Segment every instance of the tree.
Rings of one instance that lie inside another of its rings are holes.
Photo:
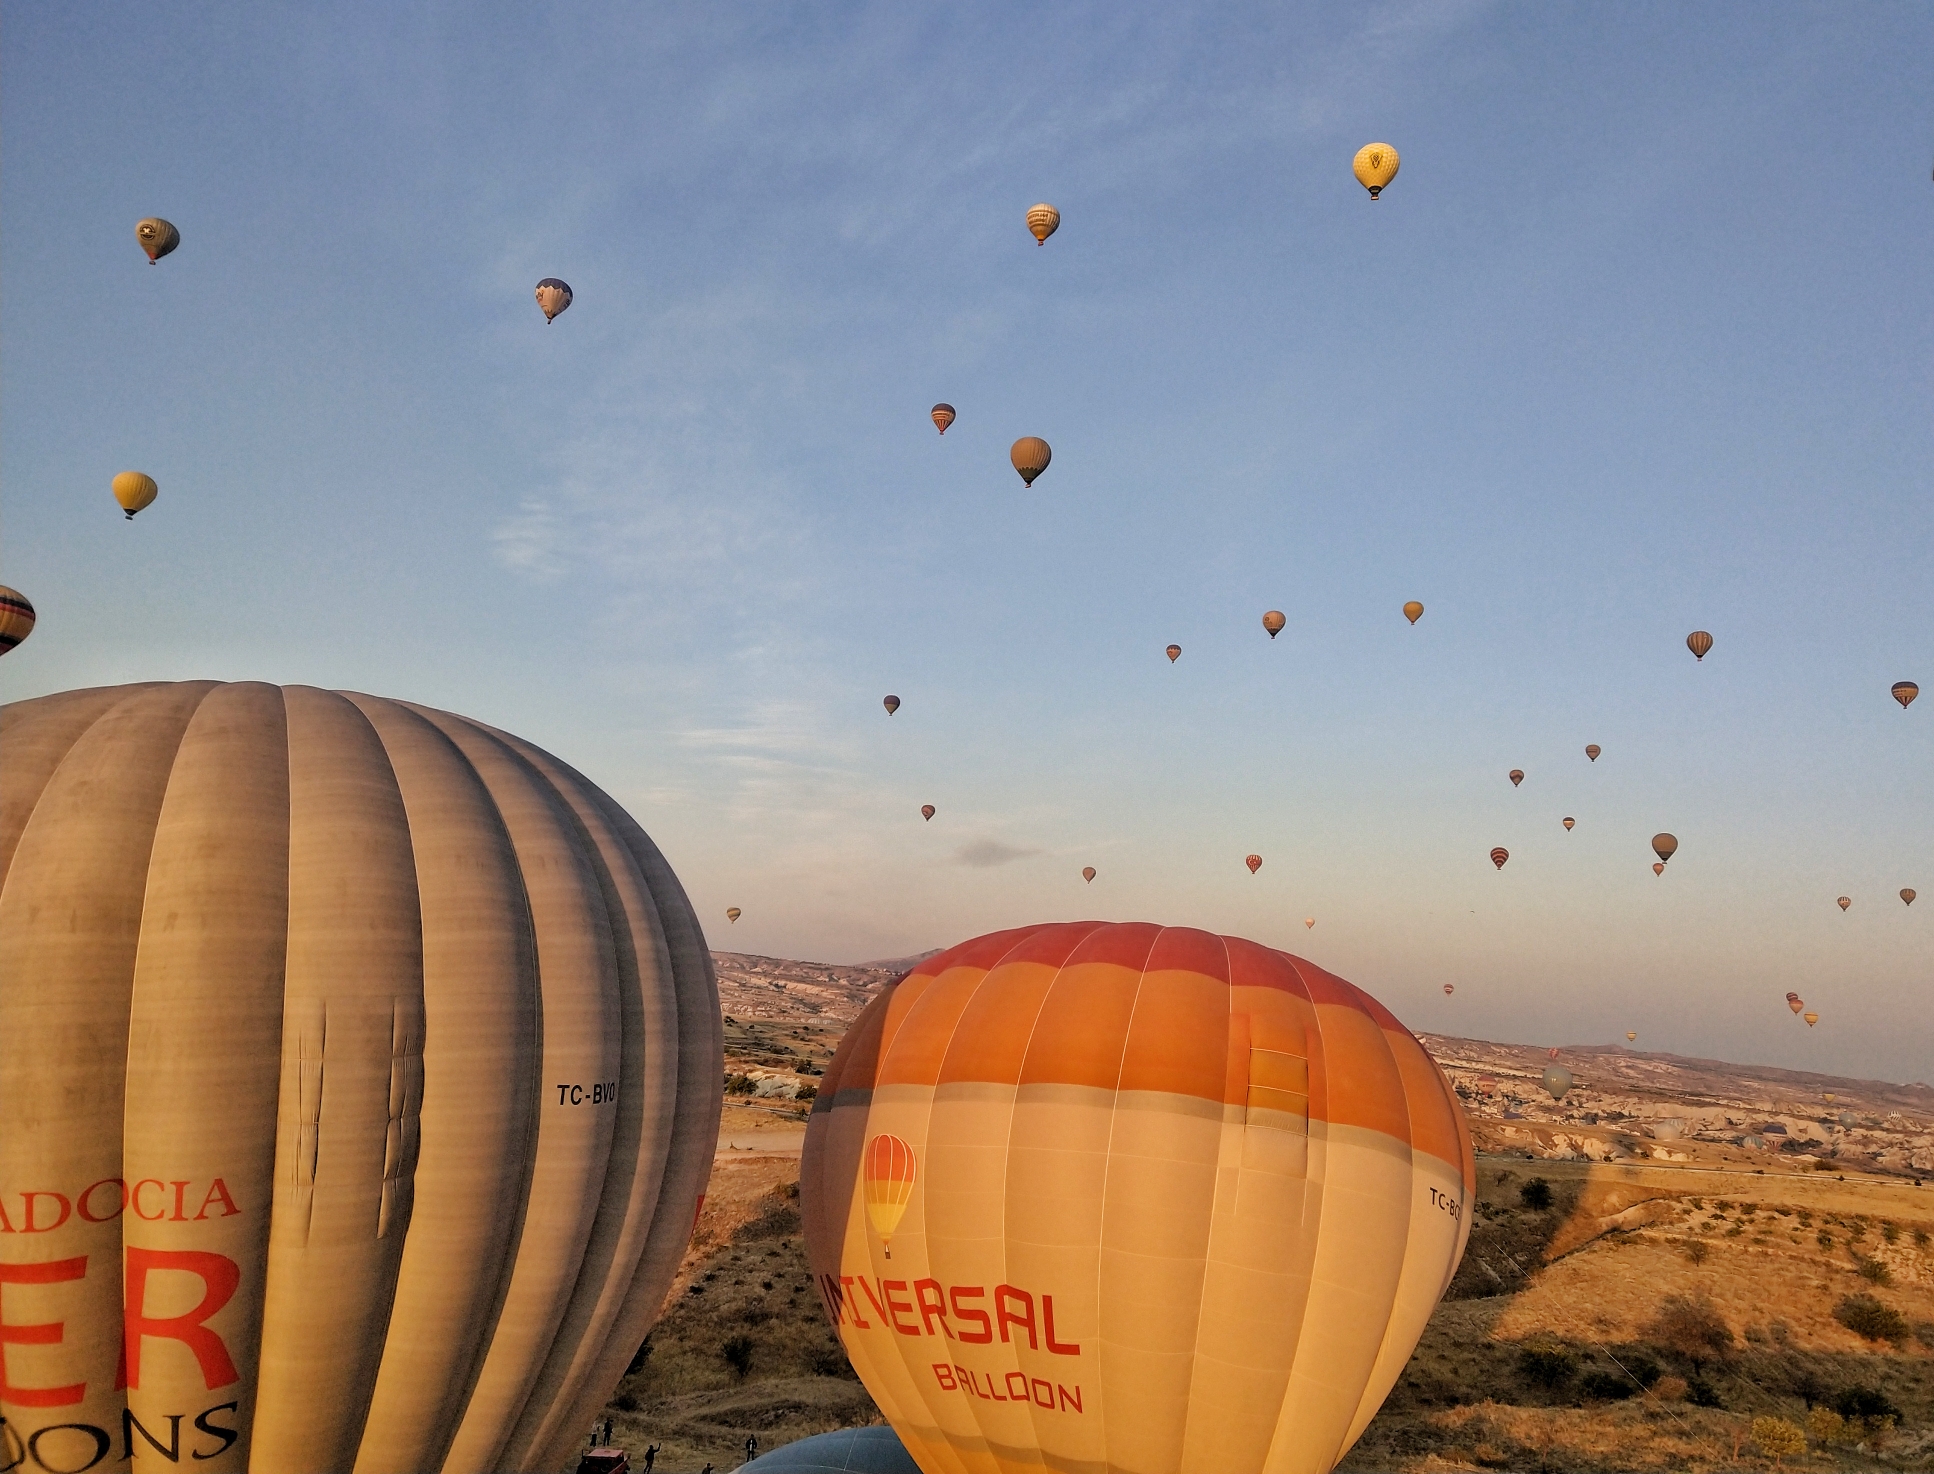
[[[1553,1196],[1549,1183],[1541,1177],[1533,1177],[1520,1187],[1519,1193],[1522,1204],[1527,1208],[1534,1211],[1544,1211],[1552,1206]]]
[[[1649,1331],[1650,1338],[1658,1345],[1681,1356],[1695,1367],[1723,1359],[1730,1353],[1734,1339],[1732,1331],[1710,1298],[1702,1294],[1695,1296],[1667,1295]]]
[[[1762,1456],[1772,1459],[1777,1469],[1786,1457],[1795,1457],[1805,1452],[1807,1445],[1805,1432],[1798,1426],[1783,1418],[1762,1416],[1754,1419],[1751,1428],[1751,1439]]]

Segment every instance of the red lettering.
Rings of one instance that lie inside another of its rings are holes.
[[[894,1299],[893,1292],[896,1288],[904,1292],[909,1287],[905,1281],[882,1281],[882,1291],[885,1297],[885,1307],[894,1329],[902,1334],[917,1336],[922,1334],[919,1324],[902,1324],[898,1318],[901,1311],[911,1312],[915,1309],[911,1302]]]
[[[981,1298],[986,1294],[983,1286],[966,1287],[954,1286],[949,1294],[955,1318],[978,1323],[980,1329],[978,1335],[963,1330],[958,1337],[962,1342],[977,1344],[990,1343],[993,1338],[992,1323],[987,1313],[983,1310],[962,1306],[962,1297]]]
[[[889,1319],[888,1315],[880,1300],[875,1294],[865,1276],[857,1276],[857,1281],[861,1289],[872,1304],[880,1320],[885,1321]]]
[[[141,1196],[143,1189],[149,1185],[165,1188],[166,1184],[156,1179],[142,1179],[135,1184],[130,1195],[130,1203],[136,1216],[148,1221],[159,1221],[165,1214],[165,1208],[153,1214],[146,1213],[143,1208]]]
[[[185,1213],[184,1196],[188,1181],[174,1181],[170,1184],[174,1187],[174,1209],[171,1221],[187,1221]]]
[[[1014,1371],[1006,1374],[1005,1383],[1010,1400],[1026,1403],[1030,1400],[1028,1379],[1025,1373]],[[1015,1390],[1015,1379],[1019,1379],[1019,1392]]]
[[[1067,1387],[1057,1384],[1057,1391],[1060,1410],[1067,1411],[1071,1402],[1073,1411],[1078,1413],[1082,1412],[1081,1388],[1077,1385],[1071,1394]]]
[[[219,1201],[225,1209],[219,1216],[236,1216],[239,1211],[221,1178],[217,1177],[213,1182],[194,1220],[201,1221],[208,1216],[207,1210],[211,1202]],[[1051,1314],[1048,1323],[1050,1327],[1050,1349],[1052,1349]]]
[[[1053,1386],[1044,1379],[1032,1379],[1029,1384],[1033,1395],[1032,1399],[1035,1404],[1049,1410],[1054,1410]]]
[[[1009,1326],[1025,1328],[1030,1349],[1038,1349],[1034,1316],[1033,1298],[1029,1293],[1012,1286],[1003,1284],[995,1288],[996,1313],[1003,1343],[1010,1341]],[[1018,1301],[1024,1308],[1024,1315],[1015,1315],[1008,1310],[1009,1300]]]
[[[939,1318],[942,1332],[947,1338],[952,1339],[952,1333],[946,1322],[947,1311],[944,1291],[937,1280],[929,1278],[915,1281],[912,1286],[917,1308],[921,1315],[925,1334],[932,1335],[934,1318]],[[928,1298],[930,1291],[932,1296],[931,1303]]]
[[[126,1251],[123,1372],[119,1385],[139,1389],[142,1344],[147,1337],[174,1339],[188,1346],[195,1356],[209,1391],[241,1380],[222,1338],[203,1324],[226,1305],[239,1284],[240,1266],[226,1256],[204,1251],[158,1250],[129,1246]],[[193,1273],[203,1280],[204,1292],[200,1304],[186,1314],[169,1317],[150,1316],[144,1311],[148,1276],[153,1270]]]
[[[118,1177],[101,1180],[89,1186],[76,1200],[77,1211],[82,1219],[89,1222],[105,1222],[119,1216],[126,1206],[127,1194],[125,1181]],[[115,1202],[112,1211],[98,1216],[91,1212],[90,1206],[93,1195],[98,1188],[111,1185],[116,1189]]]
[[[822,1274],[819,1278],[822,1299],[828,1314],[835,1326],[844,1323],[844,1293],[832,1276]]]
[[[843,1303],[852,1306],[852,1323],[858,1328],[870,1328],[870,1324],[862,1319],[856,1303],[848,1292],[842,1297]],[[840,1283],[849,1290],[854,1281],[854,1276],[841,1275]]]
[[[1052,1296],[1044,1294],[1042,1298],[1044,1335],[1047,1348],[1052,1354],[1073,1355],[1080,1355],[1080,1347],[1078,1343],[1063,1344],[1056,1341]]]
[[[12,1386],[7,1379],[5,1352],[8,1345],[58,1345],[64,1337],[64,1321],[29,1324],[7,1324],[0,1315],[0,1402],[29,1407],[54,1407],[82,1403],[86,1383],[47,1388],[23,1388]],[[0,1263],[0,1284],[47,1284],[82,1279],[86,1272],[86,1255],[62,1260],[15,1264]]]
[[[0,1197],[0,1232],[12,1233],[17,1231],[7,1217],[4,1205],[4,1199]]]
[[[994,1401],[1008,1401],[1011,1400],[997,1390],[997,1386],[990,1372],[989,1379],[989,1391],[985,1396]]]
[[[22,1193],[24,1206],[23,1233],[34,1233],[51,1231],[63,1225],[72,1213],[71,1204],[65,1195],[54,1191],[34,1190]],[[55,1199],[59,1205],[59,1215],[52,1223],[36,1225],[36,1201],[40,1198]]]
[[[951,1367],[943,1363],[931,1364],[938,1383],[942,1390],[952,1391],[957,1389],[958,1385]]]

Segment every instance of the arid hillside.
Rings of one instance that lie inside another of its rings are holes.
[[[1426,1036],[1466,1103],[1480,1155],[1480,1191],[1469,1252],[1409,1366],[1344,1468],[1411,1473],[1465,1469],[1597,1471],[1771,1469],[1836,1470],[1934,1467],[1934,1090],[1614,1049],[1546,1049]],[[607,1413],[635,1460],[653,1442],[668,1474],[735,1468],[751,1435],[763,1449],[815,1432],[879,1418],[828,1327],[807,1275],[795,1201],[805,1102],[848,1020],[905,966],[838,967],[716,953],[727,1025],[728,1105],[706,1206],[665,1312]],[[1540,1081],[1554,1063],[1574,1078],[1560,1101]]]

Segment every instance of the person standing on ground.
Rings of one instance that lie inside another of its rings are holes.
[[[748,1435],[745,1441],[745,1462],[749,1464],[757,1456],[758,1442],[756,1435]]]
[[[651,1474],[660,1445],[653,1443],[646,1448],[644,1455],[644,1466],[645,1474]]]

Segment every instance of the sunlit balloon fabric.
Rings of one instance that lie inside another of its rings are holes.
[[[1060,212],[1052,204],[1038,203],[1027,210],[1026,221],[1029,230],[1039,245],[1044,245],[1047,238],[1057,231],[1061,222]]]
[[[32,604],[25,595],[10,587],[0,586],[0,655],[7,653],[24,641],[32,631],[36,622],[36,613]]]
[[[815,1100],[802,1161],[802,1215],[814,1279],[860,1377],[927,1474],[1005,1474],[1011,1471],[1327,1471],[1358,1436],[1405,1365],[1463,1250],[1475,1185],[1469,1133],[1446,1079],[1409,1032],[1369,996],[1312,964],[1254,943],[1193,930],[1082,921],[983,936],[926,961],[872,1002],[843,1041]],[[905,1144],[911,1161],[883,1175],[911,1187],[888,1248],[874,1219],[883,1138]]]
[[[1713,645],[1713,637],[1706,631],[1694,631],[1686,639],[1687,648],[1695,655],[1696,660],[1702,661]]]
[[[636,822],[577,772],[519,739],[445,712],[356,694],[203,681],[75,691],[0,708],[0,1108],[7,1324],[51,1327],[6,1348],[7,1430],[51,1469],[85,1467],[96,1429],[140,1468],[161,1467],[133,1427],[179,1443],[179,1466],[214,1471],[470,1471],[559,1468],[609,1394],[655,1317],[687,1242],[715,1147],[721,1088],[720,1021],[705,940],[674,874]]]
[[[1597,744],[1588,744],[1585,749],[1588,760],[1595,763],[1603,749]]]
[[[1011,463],[1028,488],[1046,470],[1052,459],[1051,447],[1044,439],[1034,436],[1024,436],[1014,442],[1010,452]]]
[[[1353,158],[1353,171],[1357,179],[1366,189],[1374,201],[1396,175],[1400,166],[1398,151],[1386,143],[1370,143],[1361,148]]]
[[[1421,602],[1412,600],[1404,604],[1402,611],[1408,622],[1414,626],[1424,613],[1424,606]]]
[[[1891,688],[1891,694],[1904,711],[1919,694],[1919,688],[1916,683],[1909,681],[1901,681],[1894,684]]]
[[[945,432],[954,422],[957,416],[953,406],[944,402],[935,404],[930,412],[931,418],[940,435],[944,436]]]
[[[179,230],[169,221],[156,217],[149,217],[138,222],[136,228],[137,241],[148,257],[151,265],[157,264],[160,258],[173,252],[180,244]]]
[[[143,472],[125,471],[114,476],[111,483],[111,491],[128,520],[132,520],[136,514],[152,504],[158,496],[158,484]]]
[[[535,287],[535,298],[549,325],[572,304],[574,294],[568,284],[557,278],[544,278]]]

